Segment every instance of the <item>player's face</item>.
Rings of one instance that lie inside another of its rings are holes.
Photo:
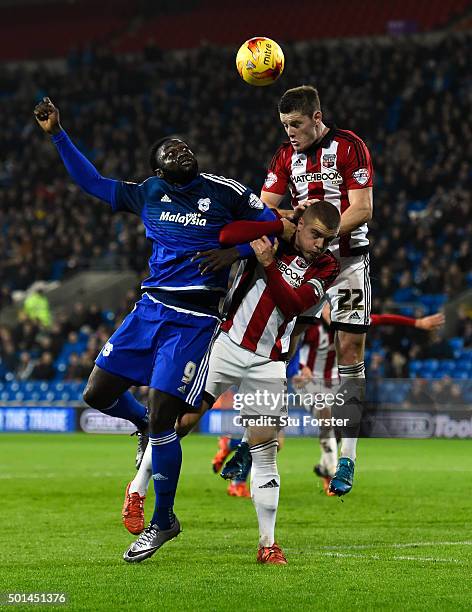
[[[289,113],[280,113],[280,119],[282,124],[293,147],[296,152],[302,152],[310,147],[314,143],[317,138],[317,123],[321,120],[317,117],[322,113],[315,113],[312,117],[296,111]]]
[[[164,143],[158,150],[156,154],[157,169],[156,174],[169,182],[183,185],[188,183],[194,179],[198,173],[198,164],[194,154],[185,142],[177,139],[172,139]]]
[[[337,231],[328,229],[322,222],[316,219],[307,223],[303,217],[298,223],[295,244],[300,250],[307,261],[313,261],[328,249],[330,244],[337,237]]]

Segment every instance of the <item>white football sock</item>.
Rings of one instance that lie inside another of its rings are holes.
[[[320,464],[325,468],[330,476],[334,476],[337,464],[337,458],[338,451],[336,438],[333,429],[331,428],[324,436],[319,438],[321,450]]]
[[[341,448],[340,457],[345,457],[349,458],[355,462],[356,458],[356,454],[357,442],[358,438],[343,438],[342,441]]]
[[[130,485],[129,493],[133,493],[137,492],[141,497],[146,496],[147,491],[152,475],[152,448],[150,443],[148,443],[139,469]]]
[[[280,478],[278,472],[276,460],[278,443],[276,438],[267,442],[253,446],[250,450],[252,458],[251,483],[251,494],[258,518],[259,528],[259,546],[269,547],[273,545],[275,540],[275,535],[274,535],[280,488]]]
[[[365,379],[365,372],[364,361],[355,364],[347,365],[338,365],[339,376],[342,382],[351,379]],[[342,438],[340,456],[349,458],[355,462],[356,458],[357,437],[351,437],[347,438]],[[364,399],[360,397],[359,400],[361,401]]]

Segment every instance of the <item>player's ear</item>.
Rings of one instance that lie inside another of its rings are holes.
[[[163,178],[164,174],[162,170],[160,168],[156,168],[155,171],[156,176],[160,178]]]
[[[316,125],[318,125],[322,120],[322,114],[321,110],[318,110],[314,112],[313,116],[313,120]]]

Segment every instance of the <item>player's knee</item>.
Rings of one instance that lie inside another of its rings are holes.
[[[96,387],[88,381],[86,386],[83,392],[83,399],[85,403],[89,406],[93,408],[100,409],[105,407],[101,405],[101,399],[100,395],[97,391]]]
[[[159,433],[170,429],[174,429],[176,420],[182,412],[182,402],[178,399],[164,392],[153,389],[151,389],[149,399],[149,419],[150,431],[153,433]]]
[[[272,440],[277,439],[277,429],[274,427],[248,427],[247,431],[249,443],[251,447],[256,445],[263,444]]]
[[[342,332],[338,332],[337,342],[338,358],[339,362],[345,365],[358,363],[364,359],[365,334],[355,334]]]
[[[209,410],[210,406],[207,401],[203,401],[200,410],[197,412],[187,412],[179,416],[175,424],[175,428],[177,435],[181,438],[187,435],[198,423],[204,414]]]

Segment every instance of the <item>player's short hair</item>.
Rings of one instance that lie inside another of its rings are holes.
[[[306,223],[310,223],[318,219],[328,230],[338,230],[341,220],[341,216],[339,211],[336,206],[327,201],[321,200],[321,201],[313,203],[306,208],[302,217]]]
[[[315,112],[321,110],[319,95],[317,89],[311,86],[304,85],[287,90],[280,99],[278,106],[279,113],[286,114],[293,112],[299,112],[304,115],[312,117]]]
[[[150,150],[149,159],[149,163],[152,171],[154,172],[158,169],[157,158],[157,152],[162,145],[174,138],[170,136],[166,136],[159,139],[153,143]]]

